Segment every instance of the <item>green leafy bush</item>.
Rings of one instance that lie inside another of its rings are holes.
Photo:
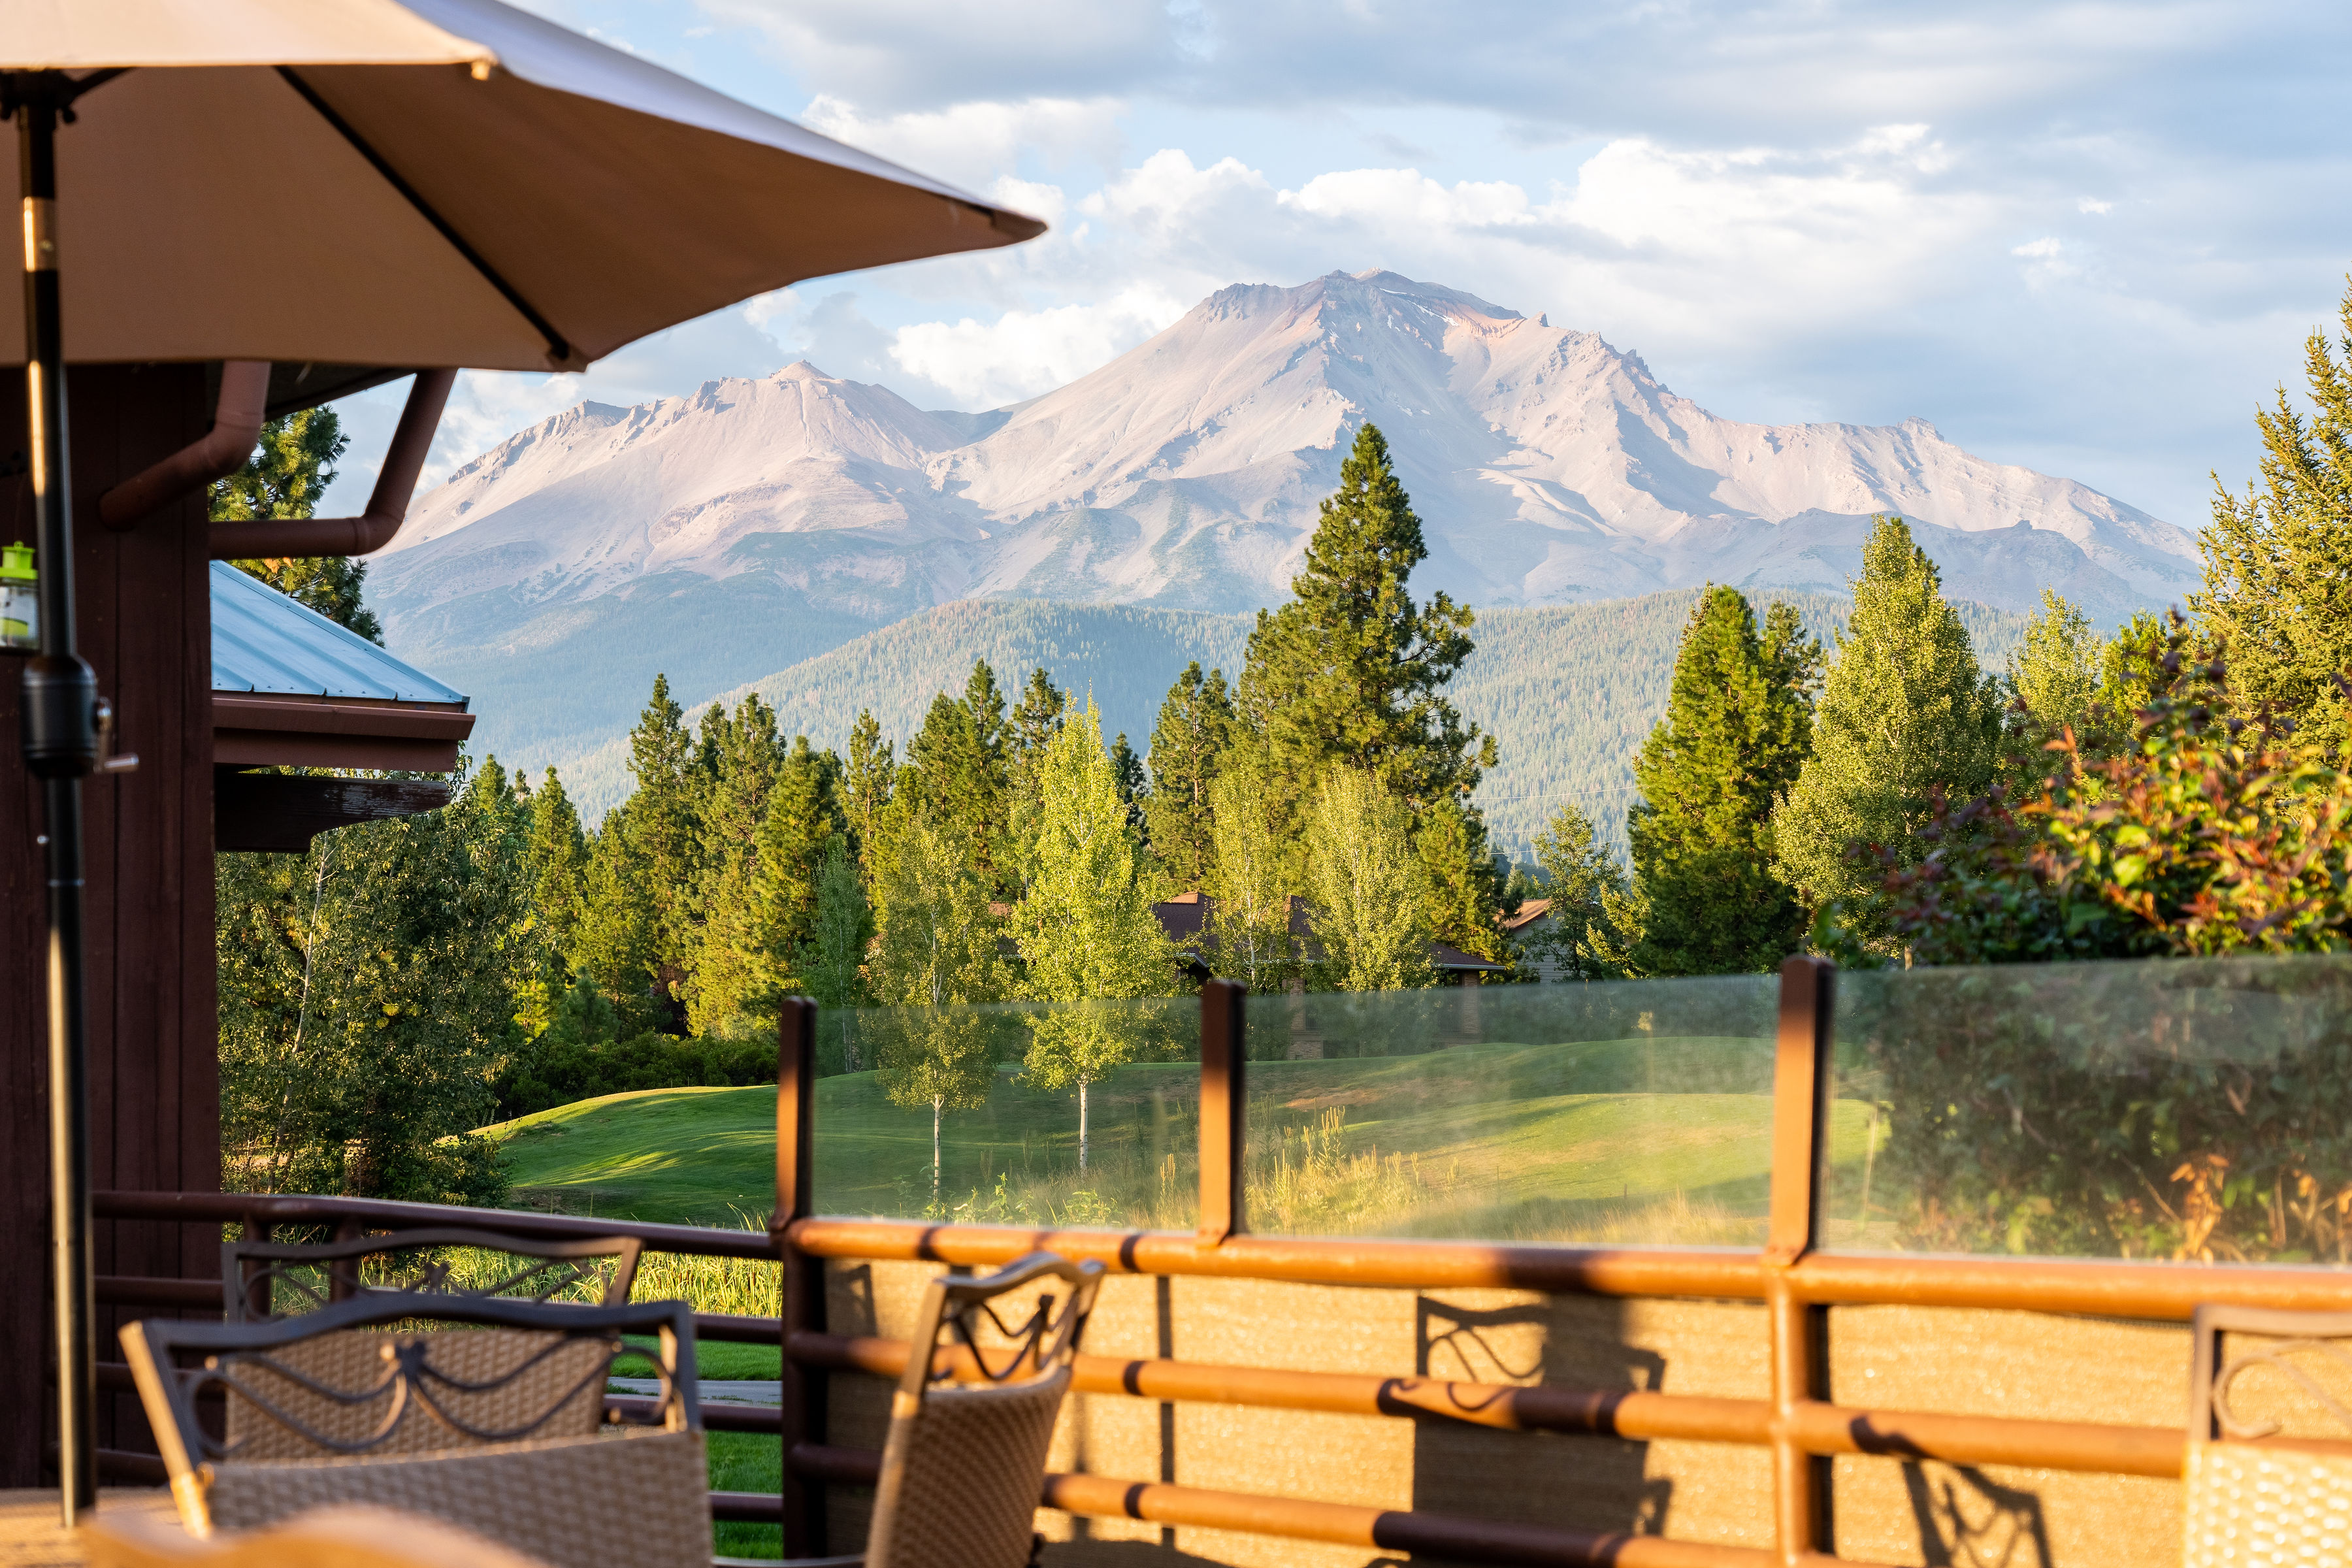
[[[494,1083],[502,1120],[604,1095],[632,1090],[697,1086],[742,1086],[777,1081],[778,1047],[774,1038],[678,1038],[656,1032],[617,1041],[543,1040],[538,1048],[520,1053]]]
[[[1926,858],[1910,867],[1867,847],[1876,884],[1858,900],[1824,910],[1815,940],[1847,965],[1885,971],[1846,979],[1844,1089],[1885,1106],[1892,1129],[1880,1170],[1900,1195],[1888,1208],[1904,1246],[2146,1257],[2346,1260],[2352,1180],[2352,962],[2325,957],[2352,948],[2352,780],[2282,725],[2232,712],[2225,667],[2195,655],[2178,619],[2158,645],[2143,651],[2147,698],[2105,757],[2087,756],[2071,728],[2051,745],[2058,764],[2037,798],[2012,809],[1999,791],[1935,816]],[[2052,961],[2151,958],[2190,962],[2086,964]]]

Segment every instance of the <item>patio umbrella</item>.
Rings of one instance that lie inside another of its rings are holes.
[[[24,756],[44,784],[50,908],[48,1002],[55,1292],[58,1319],[60,1477],[67,1519],[94,1498],[87,1098],[81,969],[81,780],[98,766],[100,710],[92,671],[75,651],[63,385],[68,363],[280,362],[310,366],[301,401],[427,367],[575,370],[637,337],[805,277],[1026,240],[1044,225],[807,131],[492,0],[0,0],[0,99],[20,173],[26,285],[22,322],[0,319],[0,361],[26,365],[39,587],[38,650],[24,666]],[[447,375],[422,375],[401,440],[415,454],[436,416]],[[140,510],[218,470],[218,449],[144,485]],[[257,384],[243,371],[223,411],[240,401],[257,418]],[[214,442],[242,461],[250,441]]]

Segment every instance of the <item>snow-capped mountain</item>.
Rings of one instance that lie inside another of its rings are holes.
[[[632,709],[656,668],[686,692],[725,689],[931,605],[971,596],[1024,596],[1234,612],[1280,601],[1359,425],[1380,425],[1423,522],[1432,557],[1414,583],[1481,606],[1581,603],[1715,581],[1751,587],[1843,589],[1873,512],[1909,516],[1955,596],[2023,610],[2054,586],[2103,620],[2179,598],[2196,578],[2188,533],[2081,484],[1970,456],[1927,424],[1761,426],[1717,417],[1663,386],[1635,353],[1445,288],[1379,272],[1220,290],[1155,338],[1058,391],[992,414],[924,413],[882,387],[836,380],[804,363],[635,409],[585,404],[511,437],[420,500],[369,581],[393,647],[481,686],[562,703],[552,683],[619,682]]]

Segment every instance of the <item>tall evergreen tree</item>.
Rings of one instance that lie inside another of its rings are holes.
[[[1628,956],[1640,932],[1627,931],[1622,909],[1632,889],[1625,871],[1614,854],[1599,842],[1590,819],[1573,802],[1564,805],[1533,842],[1536,858],[1544,872],[1548,920],[1525,943],[1533,957],[1559,964],[1572,980],[1586,981],[1622,977],[1627,969],[1620,955]]]
[[[239,470],[214,483],[209,495],[209,515],[213,521],[310,518],[336,475],[333,466],[348,447],[337,413],[329,406],[299,410],[265,422],[256,449]],[[242,560],[233,563],[239,568],[371,641],[382,643],[381,624],[362,604],[366,563],[358,558],[332,556]]]
[[[631,771],[636,783],[620,827],[628,838],[627,849],[646,880],[633,889],[632,897],[651,902],[652,963],[663,994],[675,1000],[692,945],[701,848],[696,808],[700,787],[693,773],[694,741],[683,723],[684,710],[671,697],[665,675],[656,674],[648,703],[630,736]]]
[[[515,775],[516,795],[525,816],[527,838],[523,873],[536,958],[535,971],[518,989],[515,1017],[533,1037],[551,1025],[558,1006],[572,983],[570,961],[582,909],[588,857],[586,837],[554,767],[550,766],[539,792],[527,793],[521,774]]]
[[[1143,763],[1131,747],[1122,731],[1118,733],[1108,753],[1118,795],[1128,814],[1129,824],[1148,851],[1149,844],[1146,805],[1151,789]]]
[[[660,963],[659,912],[646,885],[650,871],[627,826],[631,802],[612,810],[590,842],[579,919],[575,921],[570,956],[574,972],[585,977],[613,1004],[626,1031],[642,1030],[667,1021],[667,997],[657,1005],[655,992]]]
[[[2201,591],[2189,603],[2209,638],[2221,644],[2232,687],[2250,706],[2273,710],[2294,723],[2299,739],[2322,744],[2340,759],[2352,738],[2340,681],[2352,677],[2352,285],[2339,310],[2340,338],[2335,345],[2316,328],[2305,341],[2305,374],[2312,412],[2307,419],[2281,385],[2273,407],[2255,414],[2263,445],[2260,484],[2250,480],[2242,497],[2231,493],[2217,476],[2212,524],[2199,536],[2205,566]]]
[[[1148,842],[1151,852],[1179,890],[1205,889],[1214,859],[1210,791],[1229,741],[1235,712],[1221,669],[1213,669],[1204,678],[1197,660],[1191,663],[1167,693],[1150,738],[1149,758],[1151,788],[1144,802]]]
[[[1042,766],[1048,744],[1063,725],[1068,706],[1068,694],[1053,684],[1048,670],[1034,667],[1007,722],[1005,752],[1008,798],[1005,808],[1008,841],[1002,882],[1016,899],[1034,870],[1034,853],[1042,827]]]
[[[1427,890],[1427,920],[1433,936],[1462,952],[1491,960],[1502,957],[1503,937],[1499,923],[1506,868],[1496,866],[1482,814],[1451,796],[1438,799],[1424,811],[1413,840]]]
[[[1980,673],[1964,627],[1940,592],[1939,574],[1898,516],[1881,517],[1866,542],[1851,617],[1823,684],[1814,722],[1813,752],[1772,824],[1776,870],[1814,906],[1852,897],[1878,880],[1848,855],[1853,846],[1878,846],[1906,866],[1916,864],[1927,849],[1920,837],[1939,795],[1953,801],[1971,800],[1990,785],[1998,764],[2003,714],[1994,681]]]
[[[851,1011],[871,1000],[865,972],[868,945],[875,932],[872,912],[843,835],[836,834],[828,840],[815,882],[815,910],[808,939],[793,959],[807,994],[836,1019],[843,1048],[843,1071],[856,1072],[873,1065],[858,1060]]]
[[[1307,897],[1314,937],[1319,948],[1318,980],[1331,990],[1376,991],[1421,987],[1434,983],[1430,950],[1432,937],[1426,875],[1411,840],[1411,815],[1405,805],[1368,773],[1339,766],[1325,773],[1306,814]]]
[[[1042,828],[1028,892],[1013,912],[1013,928],[1034,998],[1058,1005],[1028,1017],[1033,1040],[1024,1064],[1025,1076],[1048,1090],[1076,1088],[1079,1110],[1079,1169],[1087,1165],[1089,1088],[1134,1055],[1142,1036],[1134,1011],[1116,1005],[1119,1001],[1168,994],[1174,989],[1175,956],[1152,910],[1142,845],[1119,791],[1116,767],[1101,743],[1099,714],[1090,700],[1048,743],[1042,768]]]
[[[1421,524],[1393,468],[1378,427],[1366,424],[1343,464],[1339,489],[1323,500],[1302,572],[1292,580],[1293,600],[1274,611],[1261,611],[1250,638],[1238,705],[1243,721],[1265,741],[1276,804],[1286,815],[1297,812],[1325,772],[1335,765],[1360,769],[1415,810],[1450,793],[1467,793],[1496,759],[1494,741],[1464,722],[1444,690],[1472,650],[1473,613],[1440,592],[1418,608],[1408,592],[1408,578],[1427,554]]]
[[[1802,634],[1792,608],[1775,605],[1761,636],[1748,601],[1737,589],[1717,585],[1701,596],[1685,628],[1674,671],[1667,711],[1647,738],[1633,769],[1642,798],[1627,816],[1634,873],[1648,915],[1633,959],[1642,973],[1666,976],[1768,971],[1803,945],[1805,915],[1793,889],[1774,871],[1772,813],[1799,775],[1811,746],[1811,689],[1822,650]]]
[[[882,1044],[877,1067],[885,1095],[896,1105],[929,1107],[933,1113],[932,1200],[938,1200],[943,1110],[983,1105],[995,1076],[995,1046],[986,1017],[972,1009],[979,1005],[1005,999],[1013,979],[999,952],[1000,922],[990,913],[990,891],[961,853],[927,823],[917,818],[897,836],[877,907],[877,928],[867,975],[876,997],[890,1008],[877,1023]]]
[[[883,737],[879,723],[869,710],[861,710],[851,732],[845,782],[845,805],[852,838],[852,853],[863,865],[869,885],[877,874],[869,856],[869,846],[876,842],[883,812],[888,804],[896,771],[893,743]]]

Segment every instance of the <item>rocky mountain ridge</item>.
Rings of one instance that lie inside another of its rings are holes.
[[[1485,608],[1578,604],[1724,581],[1759,591],[1842,591],[1874,512],[1911,517],[1954,596],[2023,610],[2054,586],[2105,621],[2179,598],[2195,580],[2194,542],[2181,530],[2081,484],[1972,457],[1928,424],[1766,426],[1720,418],[1665,388],[1636,354],[1454,289],[1378,272],[1221,289],[1155,338],[1061,389],[989,415],[926,413],[882,387],[838,380],[804,363],[633,409],[586,403],[514,436],[420,499],[369,584],[394,649],[497,701],[481,703],[488,743],[565,746],[625,726],[656,668],[688,696],[751,681],[927,607],[966,598],[1034,598],[1234,614],[1280,601],[1358,426],[1379,423],[1424,524],[1431,556],[1414,581]]]

